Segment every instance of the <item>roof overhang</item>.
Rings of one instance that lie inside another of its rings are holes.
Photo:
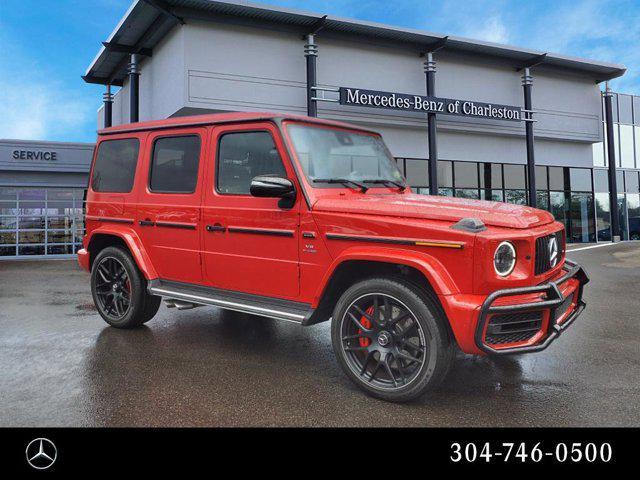
[[[127,73],[127,66],[130,52],[148,56],[161,39],[176,25],[192,19],[255,25],[303,34],[313,31],[324,16],[322,35],[337,35],[364,39],[370,42],[395,45],[421,52],[426,52],[436,48],[449,51],[501,59],[518,70],[531,64],[540,65],[549,70],[580,75],[597,83],[624,75],[626,69],[623,65],[597,61],[493,43],[370,22],[327,16],[299,10],[268,6],[247,1],[193,0],[135,0],[101,48],[83,77],[86,82],[104,84],[121,85]]]

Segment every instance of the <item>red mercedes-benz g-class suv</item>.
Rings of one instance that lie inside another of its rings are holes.
[[[307,117],[260,113],[235,113],[176,118],[113,127],[100,131],[87,194],[85,247],[77,254],[80,265],[91,273],[91,289],[98,312],[112,327],[135,328],[155,316],[163,296],[168,306],[184,309],[206,304],[308,326],[331,319],[332,342],[340,366],[358,386],[377,397],[396,402],[415,398],[445,378],[456,346],[466,353],[496,355],[543,350],[583,311],[582,289],[588,279],[581,267],[565,259],[564,227],[545,211],[502,203],[412,194],[379,134],[355,126]]]

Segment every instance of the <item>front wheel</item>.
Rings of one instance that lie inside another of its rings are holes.
[[[146,289],[147,282],[128,252],[118,247],[107,247],[99,253],[93,263],[91,273],[91,288],[95,306],[98,312],[105,321],[116,328],[133,328],[141,325],[154,317],[158,310],[161,302],[161,297],[149,295]]]
[[[345,372],[356,385],[373,396],[384,400],[400,402],[415,399],[440,383],[446,374],[452,361],[454,351],[441,314],[426,292],[406,281],[385,278],[374,278],[357,283],[348,289],[337,302],[332,318],[332,343],[339,362]]]

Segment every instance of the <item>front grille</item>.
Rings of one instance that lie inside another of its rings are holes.
[[[563,231],[561,230],[553,234],[537,238],[535,246],[535,275],[539,275],[544,273],[557,265],[561,260],[563,256],[565,248]],[[552,265],[549,246],[551,238],[555,237],[557,244],[557,255],[555,264]]]
[[[521,342],[527,341],[531,338],[540,330],[542,323],[542,311],[534,311],[532,312],[514,313],[493,315],[489,320],[485,338],[486,343],[494,345]]]

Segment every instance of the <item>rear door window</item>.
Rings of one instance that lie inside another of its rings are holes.
[[[154,143],[149,182],[149,188],[152,192],[161,193],[193,193],[196,189],[200,154],[200,137],[196,135],[165,137],[156,139]]]
[[[103,192],[126,193],[132,191],[139,150],[139,142],[137,138],[102,141],[99,145],[95,163],[93,169],[91,188],[97,192]]]

